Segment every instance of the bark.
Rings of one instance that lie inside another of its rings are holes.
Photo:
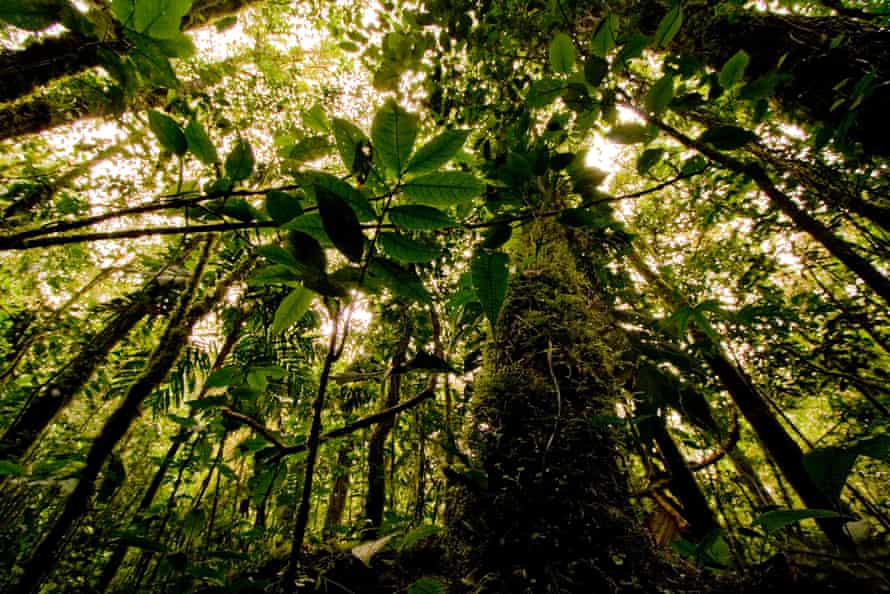
[[[350,479],[350,455],[353,449],[353,445],[350,441],[341,446],[338,451],[336,464],[334,470],[335,480],[329,497],[328,506],[325,518],[323,533],[324,538],[329,539],[334,538],[337,528],[340,526],[347,502]]]
[[[177,309],[171,317],[164,334],[152,354],[144,372],[133,384],[119,406],[110,416],[90,448],[77,485],[66,500],[61,514],[24,564],[22,572],[10,590],[15,594],[29,594],[38,590],[43,580],[56,563],[66,536],[87,510],[100,472],[115,447],[127,433],[139,413],[142,402],[164,380],[185,346],[193,325],[197,320],[190,315],[194,309],[189,307],[201,281],[206,263],[215,242],[211,239],[206,242],[204,251],[187,289],[183,291]]]
[[[19,415],[7,429],[0,440],[0,455],[11,460],[21,459],[42,433],[88,382],[97,368],[103,364],[109,354],[152,309],[157,298],[169,289],[156,281],[152,281],[145,289],[127,299],[129,303],[116,315],[108,325],[94,335],[88,337],[82,351],[73,359],[34,397],[29,400]]]
[[[395,424],[396,416],[385,419],[377,424],[369,440],[367,490],[365,502],[365,523],[363,527],[363,538],[372,540],[377,538],[379,529],[382,523],[385,504],[386,478],[385,449],[386,441]],[[412,324],[403,308],[402,316],[404,325],[402,333],[391,361],[391,371],[396,370],[404,364],[407,350],[412,331]],[[388,379],[384,410],[399,403],[402,373],[391,373]]]
[[[594,421],[602,415],[612,415],[625,383],[624,340],[573,265],[570,250],[557,229],[544,229],[540,235],[550,238],[538,243],[539,253],[516,259],[532,263],[511,281],[497,327],[497,337],[486,352],[483,369],[475,383],[474,410],[470,440],[474,454],[466,459],[473,467],[451,469],[454,503],[446,544],[455,581],[473,592],[644,592],[671,589],[694,589],[695,575],[680,577],[677,571],[661,559],[638,524],[628,500],[626,478],[616,461],[620,444],[614,430]]]
[[[101,48],[123,54],[130,49],[118,30],[113,39],[96,39],[71,30],[59,36],[46,38],[17,51],[7,51],[0,53],[0,74],[5,84],[0,87],[0,103],[13,101],[26,96],[39,87],[66,76],[74,75],[101,64]],[[187,30],[201,26],[214,19],[234,13],[257,0],[195,0],[191,10],[182,21],[181,30]],[[107,15],[84,15],[85,19],[95,18],[103,21],[107,19]]]
[[[719,528],[719,524],[693,474],[686,461],[669,432],[663,417],[656,415],[652,425],[654,429],[654,438],[670,475],[669,488],[679,501],[682,507],[682,513],[685,519],[689,522],[692,533],[698,539],[702,539],[710,532]]]
[[[885,116],[885,107],[890,101],[890,87],[883,83],[890,78],[890,37],[884,28],[857,19],[839,16],[815,17],[750,12],[739,10],[717,10],[714,3],[684,4],[684,22],[670,49],[693,54],[717,71],[741,48],[751,57],[745,76],[753,80],[774,70],[783,62],[778,72],[791,75],[792,79],[777,87],[774,98],[786,113],[805,123],[818,122],[837,130],[848,139],[861,144],[866,153],[884,156],[890,154],[890,123]],[[648,0],[636,4],[643,30],[653,31],[667,9],[659,3]],[[875,74],[873,90],[857,103],[850,95],[855,84],[873,70]],[[844,96],[848,99],[835,108],[835,101]]]

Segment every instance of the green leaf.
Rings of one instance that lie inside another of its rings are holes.
[[[291,267],[277,264],[262,268],[253,273],[248,281],[248,284],[258,286],[284,284],[289,284],[299,281],[299,277]]]
[[[551,42],[549,48],[549,58],[550,64],[555,72],[563,74],[571,74],[574,68],[575,60],[575,49],[571,38],[567,35],[563,33],[558,33]]]
[[[303,286],[295,289],[283,299],[275,313],[270,330],[273,335],[281,334],[301,319],[308,309],[316,294]]]
[[[278,190],[271,190],[266,195],[265,204],[266,210],[269,215],[278,225],[282,225],[303,214],[303,210],[300,201],[297,197],[290,193]]]
[[[681,5],[677,4],[663,17],[658,26],[654,38],[654,46],[661,48],[666,47],[673,39],[679,31],[683,22],[683,13]]]
[[[610,14],[604,17],[597,26],[593,34],[591,48],[593,55],[604,58],[614,49],[616,42],[616,36],[618,24],[618,17]]]
[[[337,148],[346,169],[351,172],[355,163],[356,151],[359,149],[360,143],[368,143],[369,141],[363,131],[349,121],[339,118],[335,118],[332,125]]]
[[[603,58],[596,55],[592,55],[586,60],[584,67],[584,73],[587,83],[594,87],[598,87],[600,85],[607,74],[609,69],[609,63]]]
[[[415,240],[398,233],[390,232],[385,232],[380,235],[381,242],[384,252],[396,260],[403,262],[414,263],[420,263],[432,261],[441,255],[441,251],[438,246],[432,245]]]
[[[533,81],[530,86],[527,98],[528,106],[534,108],[539,108],[547,106],[563,95],[567,88],[567,84],[563,81],[545,78],[541,80]]]
[[[650,139],[650,132],[647,126],[635,123],[628,123],[614,125],[607,136],[609,140],[619,144],[633,144],[645,142]]]
[[[749,63],[750,57],[744,50],[740,50],[735,54],[724,64],[719,73],[718,80],[721,87],[728,89],[743,80],[745,71]]]
[[[155,38],[154,40],[157,45],[168,58],[186,59],[192,57],[196,52],[196,48],[190,36],[178,31],[175,35],[168,38]]]
[[[409,550],[422,541],[430,537],[442,532],[442,528],[431,525],[420,525],[409,531],[401,540],[398,547],[400,551],[404,551]],[[445,368],[438,368],[445,371],[450,369],[446,362]]]
[[[735,150],[741,148],[747,144],[758,139],[757,135],[749,131],[739,127],[727,125],[723,125],[713,127],[705,131],[698,139],[699,141],[710,144],[720,150]]]
[[[127,37],[133,41],[133,49],[130,53],[130,58],[141,76],[148,81],[162,87],[173,88],[178,88],[180,84],[164,50],[155,40],[134,32],[127,32]]]
[[[508,223],[500,223],[492,226],[486,233],[481,243],[481,247],[493,250],[498,248],[505,244],[512,237],[512,226]]]
[[[386,170],[397,177],[402,173],[412,152],[418,129],[418,120],[416,115],[410,114],[398,105],[393,98],[389,98],[376,113],[372,124],[371,137],[375,160],[382,163]]]
[[[390,220],[396,225],[405,229],[412,230],[435,230],[453,226],[457,223],[452,218],[445,213],[435,208],[421,205],[407,205],[391,208],[388,212]]]
[[[660,161],[664,153],[664,148],[652,148],[644,151],[637,160],[636,168],[639,175],[644,175],[656,164]]]
[[[407,589],[406,594],[446,594],[447,590],[446,586],[441,582],[432,578],[423,577],[411,584]]]
[[[331,148],[327,136],[318,135],[306,138],[297,142],[283,151],[286,158],[291,160],[298,164],[319,159],[328,155]]]
[[[308,110],[302,112],[302,118],[305,126],[321,134],[326,134],[330,132],[331,124],[327,117],[324,109],[320,104],[316,103]]]
[[[226,366],[216,371],[209,376],[204,383],[204,387],[208,389],[225,387],[233,384],[239,381],[242,372],[236,367],[232,366]]]
[[[187,142],[188,149],[198,160],[206,165],[211,165],[219,162],[219,158],[216,149],[203,126],[195,119],[191,117],[185,129],[185,135]]]
[[[17,476],[22,476],[24,473],[24,467],[20,464],[12,460],[0,460],[0,477]]]
[[[645,109],[649,114],[661,115],[668,106],[673,97],[674,79],[673,74],[666,74],[657,81],[650,89],[645,98]]]
[[[448,206],[468,201],[480,195],[485,188],[484,184],[470,173],[453,171],[430,173],[413,179],[402,186],[404,193],[414,202],[431,206]]]
[[[131,531],[116,530],[111,533],[112,539],[127,546],[158,553],[163,553],[169,551],[163,543],[150,539]]]
[[[227,157],[225,163],[225,169],[227,177],[234,181],[241,181],[247,179],[252,175],[255,162],[252,148],[250,144],[246,139],[239,137],[233,149]]]
[[[324,228],[321,217],[318,213],[306,213],[296,218],[281,226],[282,229],[297,231],[302,232],[312,237],[324,247],[334,247]]]
[[[369,267],[368,273],[372,281],[383,284],[400,297],[421,303],[428,304],[432,302],[432,298],[415,272],[384,258],[374,257]]]
[[[271,262],[297,269],[299,268],[299,264],[295,256],[287,250],[279,246],[273,245],[266,245],[258,248],[257,253],[266,258]]]
[[[418,174],[434,171],[452,159],[462,148],[470,132],[463,130],[448,130],[434,138],[416,151],[408,163],[405,173]]]
[[[152,131],[159,141],[164,150],[181,157],[185,155],[188,149],[188,145],[186,137],[179,125],[174,119],[167,115],[156,110],[149,110],[149,126]]]
[[[494,330],[506,294],[509,272],[508,268],[509,258],[504,252],[493,252],[486,250],[480,250],[475,253],[471,263],[471,275],[476,294],[491,325]]]
[[[63,5],[55,0],[3,0],[0,10],[0,21],[30,31],[40,31],[59,21]]]
[[[138,32],[143,33],[154,38],[162,39],[175,37],[180,31],[180,22],[190,9],[192,4],[192,0],[136,0],[132,28]]]
[[[803,460],[804,467],[824,493],[833,501],[838,501],[846,481],[856,462],[857,458],[861,455],[877,458],[885,457],[890,446],[890,436],[880,436],[875,438],[867,439],[844,446],[832,446],[817,448],[805,454]]]
[[[354,211],[360,222],[365,222],[376,220],[377,214],[367,199],[363,194],[348,183],[330,174],[323,172],[311,172],[306,179],[310,181],[311,187],[320,186],[332,192],[346,201]]]
[[[359,221],[354,211],[345,200],[321,185],[314,186],[316,198],[324,229],[336,248],[342,252],[348,259],[354,262],[360,262],[364,250],[365,238]]]
[[[830,518],[842,518],[842,514],[832,510],[812,509],[780,509],[767,512],[754,519],[751,526],[762,526],[765,531],[768,535],[773,533],[787,526],[807,519]]]
[[[320,242],[310,234],[295,230],[288,233],[288,248],[290,253],[298,263],[298,267],[304,274],[307,272],[318,274],[324,274],[327,266],[326,256]]]

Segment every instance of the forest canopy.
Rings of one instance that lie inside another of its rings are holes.
[[[0,12],[0,588],[5,592],[601,592],[889,591],[890,479],[890,184],[890,4],[882,0],[617,0],[474,0],[360,3],[270,0],[4,0]]]

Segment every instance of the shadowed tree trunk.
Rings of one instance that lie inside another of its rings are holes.
[[[511,281],[497,327],[497,337],[486,352],[483,369],[475,383],[474,418],[469,438],[474,454],[466,459],[473,467],[450,471],[455,501],[446,544],[455,578],[462,581],[469,592],[628,592],[694,588],[695,576],[682,576],[660,557],[639,525],[628,501],[626,478],[617,461],[621,441],[615,429],[596,422],[603,415],[613,416],[628,372],[622,359],[625,347],[623,334],[604,313],[588,285],[572,264],[572,257],[560,229],[542,227],[540,249],[531,264]]]
[[[329,539],[333,537],[341,523],[347,502],[350,477],[350,455],[353,449],[352,441],[348,441],[339,448],[334,472],[335,480],[329,497],[328,506],[325,518],[323,533],[324,538]]]
[[[130,50],[130,44],[122,39],[120,31],[116,31],[113,38],[99,39],[72,30],[59,36],[47,37],[20,50],[9,50],[0,52],[0,76],[5,82],[0,88],[0,103],[13,101],[27,95],[39,87],[66,76],[71,76],[100,65],[102,50],[124,54]],[[203,25],[214,19],[234,13],[257,0],[195,0],[189,13],[183,18],[181,29],[186,30]],[[81,18],[88,20],[93,19],[108,23],[112,18],[106,14],[88,14]],[[118,29],[119,24],[113,21]]]
[[[127,336],[136,324],[152,311],[158,298],[171,289],[170,283],[163,283],[156,279],[151,281],[145,289],[128,297],[126,306],[102,330],[87,338],[81,352],[73,359],[27,403],[22,411],[7,429],[0,440],[0,456],[13,460],[19,460],[36,441],[41,434],[91,378],[96,369],[102,365],[113,348]],[[192,245],[183,248],[169,266],[174,266],[182,262],[191,250]]]
[[[375,539],[382,522],[385,502],[386,482],[385,444],[397,418],[393,416],[379,423],[375,428],[369,441],[368,452],[368,487],[365,503],[365,524],[362,538]],[[404,365],[406,352],[410,341],[413,325],[404,308],[402,314],[404,327],[391,362],[391,374],[388,379],[383,409],[391,408],[399,402],[402,374],[396,370]]]

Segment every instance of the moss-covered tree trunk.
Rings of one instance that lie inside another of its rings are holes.
[[[476,592],[623,592],[695,587],[688,581],[679,587],[675,570],[656,553],[630,505],[626,477],[618,461],[622,446],[618,429],[602,422],[604,416],[614,417],[627,375],[623,334],[604,313],[582,275],[576,271],[561,228],[539,228],[538,252],[529,267],[513,276],[497,326],[497,336],[486,353],[483,369],[475,384],[471,467],[450,473],[459,479],[447,542],[455,578]]]

